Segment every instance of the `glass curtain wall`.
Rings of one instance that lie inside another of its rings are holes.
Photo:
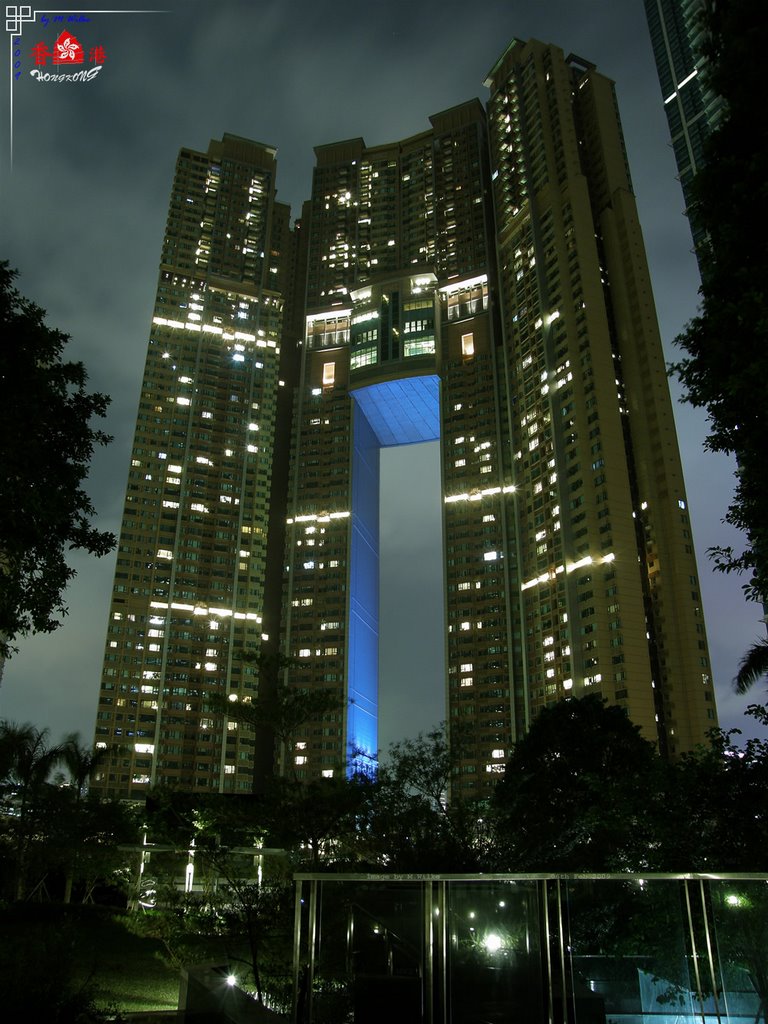
[[[410,1024],[512,1024],[685,1024],[689,1021],[765,1024],[768,993],[768,879],[765,875],[465,876],[410,876],[298,875],[296,884],[295,981],[295,1019],[302,1024],[322,1024],[333,1021]]]

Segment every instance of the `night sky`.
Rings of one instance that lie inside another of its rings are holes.
[[[482,80],[513,36],[538,38],[592,61],[617,84],[631,170],[646,241],[664,343],[672,359],[672,340],[696,310],[698,281],[641,0],[427,0],[423,2],[294,0],[172,0],[162,13],[100,13],[64,5],[89,21],[55,25],[53,11],[22,27],[20,78],[11,86],[5,73],[0,94],[0,256],[19,269],[18,289],[48,311],[48,323],[72,334],[67,358],[85,361],[92,388],[113,396],[105,427],[116,440],[94,460],[88,487],[102,529],[119,530],[133,429],[155,292],[161,244],[175,160],[181,146],[201,150],[226,131],[278,147],[278,198],[291,204],[295,217],[310,191],[314,146],[361,135],[370,146],[426,131],[429,115],[476,96],[487,99]],[[440,629],[439,474],[434,446],[387,454],[382,542],[384,554],[383,645],[394,655],[383,708],[382,746],[441,720]],[[54,740],[75,729],[91,743],[115,555],[100,560],[73,556],[78,576],[68,593],[69,614],[59,632],[24,640],[6,668],[0,692],[0,718],[50,727]],[[704,553],[709,546],[740,542],[721,522],[732,490],[732,463],[702,451],[705,416],[678,403],[676,409],[722,725],[750,727],[741,709],[763,695],[759,686],[748,699],[733,696],[730,683],[743,650],[761,634],[760,607],[744,602],[739,579],[714,573]],[[41,42],[50,50],[63,27],[72,30],[87,54],[99,45],[106,55],[100,72],[89,82],[45,82],[34,79],[32,49]],[[433,608],[431,627],[422,609]]]

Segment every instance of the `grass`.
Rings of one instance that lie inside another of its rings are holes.
[[[178,1005],[179,975],[157,957],[162,947],[158,940],[135,935],[122,924],[125,912],[94,906],[24,903],[0,908],[0,990],[3,994],[3,1013],[14,1011],[25,1019],[66,1020],[66,1006],[79,1004],[89,998],[97,1005],[127,1012],[175,1009]],[[36,1017],[34,1010],[46,1015]]]

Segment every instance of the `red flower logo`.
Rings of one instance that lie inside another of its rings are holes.
[[[63,31],[56,41],[54,49],[53,60],[53,64],[82,64],[84,60],[84,54],[82,46],[76,38],[69,32]]]

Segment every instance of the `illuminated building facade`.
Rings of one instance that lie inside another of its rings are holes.
[[[281,358],[281,342],[290,331],[290,286],[294,259],[288,207],[275,201],[275,162],[273,149],[227,134],[203,153],[182,149],[176,167],[132,453],[107,636],[95,740],[109,752],[94,785],[101,791],[120,796],[140,796],[156,781],[192,791],[250,792],[255,770],[268,770],[253,733],[215,716],[207,698],[211,692],[241,697],[254,693],[254,670],[240,658],[244,651],[259,653],[269,636],[278,636],[286,460],[281,454],[285,415],[290,416],[290,389],[281,385],[291,351]]]
[[[433,116],[430,131],[395,144],[368,148],[360,139],[318,148],[312,199],[304,218],[309,234],[306,335],[294,421],[283,643],[303,668],[293,676],[304,685],[337,686],[349,699],[346,721],[307,723],[293,750],[294,770],[306,776],[333,773],[350,755],[375,753],[378,631],[378,463],[380,447],[440,438],[442,466],[448,719],[465,737],[460,788],[480,792],[504,767],[510,746],[547,702],[594,692],[622,706],[671,755],[699,743],[716,716],[690,525],[660,338],[612,84],[589,64],[544,44],[514,42],[491,71],[488,114],[474,101]]]
[[[690,186],[693,178],[703,162],[705,139],[718,122],[723,100],[708,87],[705,75],[699,74],[703,66],[702,49],[704,34],[701,18],[705,5],[704,0],[645,0],[646,15],[677,167],[687,207],[691,206]],[[692,221],[691,229],[697,249],[705,233]]]
[[[256,679],[239,655],[277,642],[293,663],[287,683],[337,692],[342,710],[298,726],[280,768],[302,779],[334,775],[377,754],[379,465],[381,447],[440,440],[442,473],[445,642],[447,720],[464,738],[459,789],[480,794],[503,770],[512,745],[547,703],[592,692],[618,704],[671,756],[700,742],[716,716],[689,518],[661,344],[612,83],[589,63],[540,43],[514,40],[488,75],[488,110],[475,100],[433,115],[427,131],[399,142],[368,148],[360,138],[318,147],[311,195],[301,214],[302,247],[289,242],[287,211],[274,202],[272,151],[225,136],[242,161],[226,180],[220,143],[204,155],[182,152],[169,219],[168,239],[143,389],[108,643],[97,739],[116,750],[104,776],[114,792],[166,780],[191,790],[246,791],[272,748],[206,709],[211,689],[240,700],[255,696]],[[290,425],[281,426],[281,330],[284,365],[301,337]],[[304,304],[291,301],[290,260]],[[275,583],[282,558],[282,594]]]

